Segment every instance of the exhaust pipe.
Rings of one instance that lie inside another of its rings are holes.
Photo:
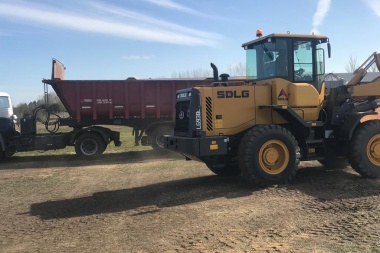
[[[214,82],[218,82],[218,70],[215,64],[211,63],[210,64],[213,70],[213,74]]]

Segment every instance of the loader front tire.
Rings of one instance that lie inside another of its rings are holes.
[[[357,172],[364,177],[371,178],[380,178],[380,120],[372,120],[367,122],[363,123],[354,131],[354,134],[349,144],[349,152],[348,159],[350,163],[352,168]]]
[[[239,151],[239,163],[244,179],[257,185],[263,187],[268,185],[289,183],[294,179],[297,168],[297,142],[292,134],[286,129],[277,125],[260,125],[249,130],[245,135],[240,144]]]

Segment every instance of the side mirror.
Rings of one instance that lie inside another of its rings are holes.
[[[328,41],[327,45],[328,53],[328,58],[331,58],[331,45]]]
[[[17,122],[17,118],[18,120],[17,115],[13,114],[13,116],[12,114],[10,118],[13,122],[14,123],[16,124]]]

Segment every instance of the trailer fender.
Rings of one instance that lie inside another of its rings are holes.
[[[84,128],[82,129],[74,130],[70,138],[70,144],[74,144],[76,139],[83,134],[89,132],[94,132],[100,135],[105,142],[105,143],[109,144],[110,140],[116,140],[114,139],[118,137],[113,136],[112,132],[113,133],[116,133],[107,128],[97,126],[93,126],[91,127]],[[118,139],[115,141],[119,141]]]
[[[339,131],[338,139],[341,141],[347,141],[351,140],[354,131],[358,125],[366,121],[380,119],[376,112],[365,112],[361,113],[354,113],[349,115],[342,125]]]

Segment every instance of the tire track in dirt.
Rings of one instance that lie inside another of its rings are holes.
[[[266,199],[273,201],[274,199],[282,202],[279,207],[288,206],[284,209],[287,219],[297,221],[289,228],[280,224],[273,226],[270,220],[277,218],[270,215],[266,217],[259,217],[252,224],[257,225],[256,231],[247,226],[247,220],[241,217],[249,217],[250,213],[246,204],[242,203],[244,211],[239,213],[238,224],[231,221],[220,221],[211,229],[203,229],[191,234],[186,230],[176,232],[172,237],[181,247],[180,249],[188,251],[197,250],[201,252],[207,249],[231,252],[293,252],[306,252],[310,250],[316,250],[312,241],[324,241],[327,248],[342,247],[352,244],[361,249],[376,248],[380,247],[380,189],[374,188],[363,182],[354,186],[350,185],[341,188],[337,186],[335,187],[340,190],[333,194],[317,183],[298,186],[274,187],[254,192],[250,198],[251,203],[264,203]],[[305,240],[311,242],[305,246]],[[260,227],[258,223],[264,223]],[[347,188],[351,189],[347,193]]]

